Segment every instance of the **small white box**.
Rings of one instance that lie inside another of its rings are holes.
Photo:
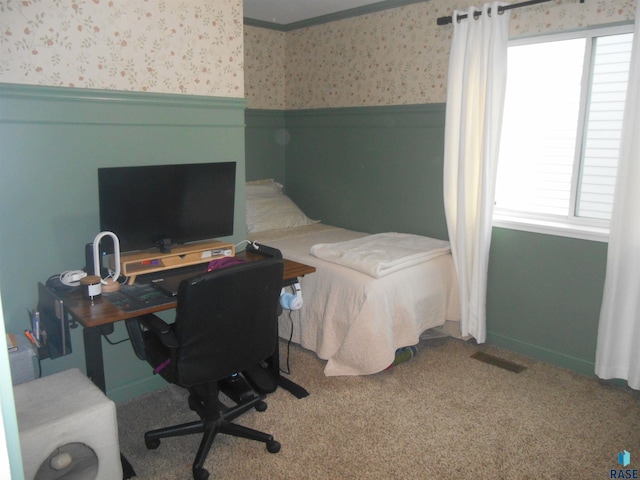
[[[74,368],[13,387],[25,477],[25,480],[61,478],[90,478],[96,480],[118,480],[123,478],[119,447],[117,421],[115,404],[78,369]],[[70,462],[66,468],[53,473],[49,459],[60,450],[65,451],[68,446],[80,444],[84,448],[76,458],[70,457]],[[86,449],[93,456],[88,458],[84,455]],[[79,472],[92,472],[92,475],[84,475]]]
[[[24,334],[15,334],[14,336],[18,344],[18,350],[9,353],[13,386],[30,381],[36,378],[37,355],[35,347],[31,343]]]

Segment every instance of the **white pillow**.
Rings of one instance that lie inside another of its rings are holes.
[[[247,197],[256,195],[265,196],[282,195],[282,187],[284,186],[272,179],[266,179],[264,180],[259,180],[255,181],[247,182],[245,186],[245,192]]]
[[[309,219],[297,206],[291,199],[282,193],[282,184],[272,181],[250,182],[246,185],[246,217],[248,234],[284,228],[290,228],[318,223],[320,221]]]

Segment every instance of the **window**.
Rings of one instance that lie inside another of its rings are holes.
[[[508,74],[495,200],[494,225],[499,226],[606,241],[613,200],[633,35],[630,26],[579,32],[569,35],[536,38],[511,43],[508,52]]]

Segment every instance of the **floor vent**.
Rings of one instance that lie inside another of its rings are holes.
[[[528,368],[518,364],[486,353],[484,352],[478,351],[471,356],[471,357],[485,363],[493,365],[503,369],[505,369],[515,373],[519,373]]]

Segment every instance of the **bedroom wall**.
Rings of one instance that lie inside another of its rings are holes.
[[[6,331],[22,332],[27,326],[26,308],[33,308],[37,299],[37,283],[62,270],[81,268],[84,264],[83,248],[99,231],[96,168],[103,166],[214,161],[236,161],[238,165],[234,241],[244,240],[244,94],[242,0],[193,0],[186,2],[159,0],[153,2],[77,0],[73,2],[0,0],[0,207],[0,285]],[[108,396],[116,400],[126,399],[162,385],[134,355],[128,343],[113,346],[104,344]],[[73,355],[41,362],[44,375],[74,367],[85,369],[81,328],[72,331]],[[120,325],[112,336],[115,341],[127,337]]]
[[[311,218],[318,219],[326,223],[366,232],[403,231],[446,239],[447,235],[442,192],[443,163],[441,159],[444,131],[444,106],[440,103],[423,105],[333,109],[293,110],[287,112],[286,123],[291,140],[287,148],[286,177],[287,192]]]
[[[247,181],[269,178],[273,178],[286,186],[286,152],[290,139],[289,131],[286,127],[285,110],[274,110],[246,109],[245,114],[245,131],[246,177]]]
[[[245,113],[246,131],[245,147],[247,163],[246,177],[247,181],[265,178],[274,178],[285,185],[285,154],[290,138],[285,126],[285,33],[269,29],[244,26],[244,55],[245,89],[248,108]]]
[[[453,25],[437,26],[437,17],[452,14],[452,10],[466,11],[470,6],[484,3],[473,0],[431,0],[402,7],[288,32],[286,36],[286,109],[297,109],[438,103],[446,101],[446,91],[449,48]],[[589,0],[582,4],[577,0],[560,0],[519,9],[511,10],[510,38],[582,28],[591,25],[605,24],[633,20],[635,12],[635,2],[631,0]]]
[[[81,0],[71,2],[43,0],[0,0],[0,82],[82,88],[244,98],[242,0],[192,0],[185,2],[170,0],[156,0],[152,2]]]
[[[429,136],[429,129],[418,127],[412,136],[410,127],[397,129],[395,125],[412,125],[416,110],[444,109],[451,26],[436,26],[436,18],[453,13],[450,9],[466,10],[474,0],[432,0],[285,33],[285,120],[290,139],[285,154],[287,191],[312,217],[373,232],[382,228],[424,232],[430,223],[443,216],[441,202],[432,200],[441,193],[442,140],[429,139],[427,150],[420,135]],[[592,375],[597,327],[606,259],[607,244],[494,228],[489,273],[488,312],[488,341]],[[581,5],[578,0],[564,0],[511,11],[511,38],[632,21],[635,15],[635,0],[590,0]],[[247,98],[266,98],[269,93],[252,91],[259,85],[246,81]],[[251,45],[246,33],[258,27],[245,27],[246,48],[259,50],[261,45]],[[264,31],[262,35],[278,43],[283,35]],[[281,104],[266,103],[254,108],[282,109]],[[262,56],[255,53],[247,63],[258,61]],[[438,158],[440,163],[432,165],[431,158]],[[248,169],[255,159],[247,158]],[[375,206],[367,216],[368,205]],[[265,81],[259,88],[269,88]]]
[[[244,59],[245,89],[248,108],[266,110],[282,110],[286,109],[285,98],[285,76],[286,58],[285,41],[285,32],[249,26],[244,26]]]

